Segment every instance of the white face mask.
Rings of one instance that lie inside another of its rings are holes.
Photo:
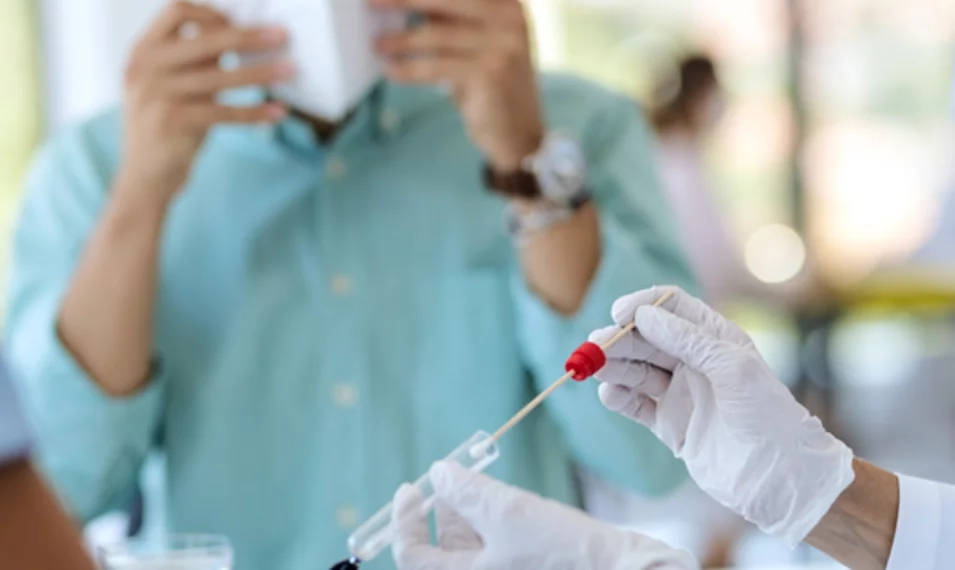
[[[239,25],[275,25],[286,29],[290,35],[288,47],[284,55],[295,65],[296,75],[291,81],[273,86],[270,93],[302,112],[333,122],[343,119],[363,98],[381,76],[383,63],[374,50],[374,41],[381,33],[399,31],[407,27],[409,19],[405,13],[383,13],[372,11],[364,0],[208,0],[210,4],[226,13]]]

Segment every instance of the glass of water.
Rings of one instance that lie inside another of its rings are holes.
[[[133,540],[98,548],[98,557],[103,570],[233,570],[233,552],[227,537],[204,535],[174,535],[160,541],[141,541]]]

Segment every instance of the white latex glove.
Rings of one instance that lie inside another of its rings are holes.
[[[430,545],[428,519],[421,514],[421,497],[416,488],[406,485],[399,489],[394,502],[394,519],[397,529],[397,538],[393,545],[393,552],[398,570],[695,570],[699,567],[689,553],[675,550],[653,539],[601,523],[574,509],[466,470],[456,463],[443,462],[435,465],[429,473],[437,496],[436,510],[438,546]]]
[[[595,376],[601,383],[600,398],[606,407],[648,426],[685,464],[696,483],[713,498],[760,527],[766,533],[783,536],[792,547],[804,540],[854,478],[852,451],[823,428],[822,423],[797,402],[786,387],[777,380],[749,338],[741,329],[696,299],[675,288],[653,288],[621,298],[613,305],[612,316],[617,325],[593,332],[590,340],[601,344],[619,331],[619,327],[636,321],[636,331],[608,350],[608,364]],[[660,309],[650,306],[668,291],[675,293]]]

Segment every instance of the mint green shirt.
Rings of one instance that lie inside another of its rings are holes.
[[[610,323],[609,307],[619,295],[657,283],[693,286],[654,167],[652,136],[634,103],[576,79],[552,76],[542,86],[549,127],[578,136],[589,158],[591,187],[602,214],[603,258],[583,309],[571,319],[556,314],[525,287],[516,253],[503,227],[504,202],[481,186],[482,155],[471,145],[451,100],[434,90],[383,85],[370,96],[332,145],[318,145],[305,125],[291,120],[277,128],[221,127],[212,134],[165,226],[155,330],[158,372],[145,391],[127,400],[112,399],[102,394],[56,338],[54,318],[84,246],[106,202],[120,158],[121,113],[111,112],[59,135],[42,150],[33,167],[16,233],[6,334],[11,363],[24,377],[24,394],[37,424],[40,462],[74,514],[86,520],[128,501],[145,456],[159,446],[168,461],[168,518],[174,532],[223,533],[235,543],[238,570],[315,570],[345,557],[349,531],[388,500],[401,482],[413,480],[478,429],[493,431],[562,372],[564,360],[591,330]],[[661,495],[685,481],[684,468],[647,430],[603,409],[593,382],[564,387],[506,438],[492,475],[563,501],[578,503],[573,466],[581,463],[610,480],[648,495]],[[367,569],[392,567],[384,555]]]

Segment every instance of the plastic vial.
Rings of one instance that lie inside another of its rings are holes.
[[[393,542],[395,534],[392,524],[393,503],[389,502],[364,523],[349,537],[347,545],[351,555],[364,563],[375,558]],[[481,472],[494,462],[499,456],[499,449],[496,443],[487,432],[479,431],[469,438],[446,457],[444,461],[453,461],[474,472]],[[422,507],[425,515],[434,507],[434,490],[427,472],[413,484],[421,494],[423,501]]]
[[[99,561],[103,570],[231,570],[233,559],[232,549],[226,537],[194,535],[175,535],[156,543],[150,541],[132,540],[99,548],[98,553]]]

